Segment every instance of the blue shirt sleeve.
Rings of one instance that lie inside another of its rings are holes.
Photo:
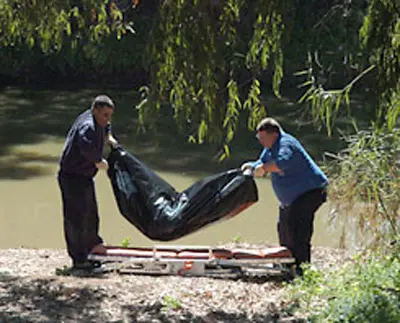
[[[262,165],[262,161],[259,159],[255,161],[251,161],[248,163],[250,163],[253,170],[257,167],[257,166]]]
[[[249,162],[254,170],[257,166],[267,163],[272,160],[271,155],[269,150],[265,148],[261,153],[259,159],[258,159],[255,161],[251,161]]]
[[[77,141],[79,149],[83,156],[89,161],[93,162],[97,162],[101,161],[102,157],[99,153],[99,149],[97,149],[96,144],[96,134],[94,130],[89,125],[85,125],[79,129],[78,132],[78,139]]]
[[[284,171],[292,166],[293,161],[293,157],[295,149],[294,145],[291,143],[287,141],[282,141],[279,146],[275,162],[277,166],[280,170]]]
[[[260,155],[260,157],[259,159],[262,164],[266,164],[272,161],[271,151],[269,150],[270,149],[264,148]]]

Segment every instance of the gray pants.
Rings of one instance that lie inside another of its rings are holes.
[[[64,232],[68,253],[74,264],[86,261],[88,254],[93,247],[98,244],[103,242],[102,238],[98,235],[99,225],[98,209],[97,204],[93,179],[87,177],[65,174],[61,172],[58,175],[58,180],[62,195],[64,228]]]

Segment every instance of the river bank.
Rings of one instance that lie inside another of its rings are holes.
[[[172,276],[158,277],[110,274],[88,277],[56,276],[56,269],[69,265],[69,259],[64,249],[22,249],[0,249],[0,322],[214,322],[303,322],[302,318],[291,316],[290,306],[285,297],[285,283],[275,280],[251,281],[204,278],[188,278]],[[319,269],[328,270],[338,267],[350,259],[350,251],[316,246],[313,250],[313,265]]]

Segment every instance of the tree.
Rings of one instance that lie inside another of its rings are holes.
[[[249,128],[254,128],[258,121],[267,114],[262,98],[265,93],[273,92],[277,98],[282,98],[280,85],[284,77],[284,58],[289,75],[303,63],[307,68],[297,74],[307,77],[302,87],[309,87],[299,100],[311,108],[315,121],[326,126],[329,134],[334,124],[335,116],[346,107],[350,111],[350,93],[357,81],[369,74],[372,84],[378,84],[376,114],[371,131],[349,138],[349,148],[340,156],[336,184],[338,201],[346,194],[345,190],[351,190],[350,205],[371,204],[384,227],[392,228],[393,233],[399,232],[398,200],[399,177],[398,152],[391,148],[399,139],[397,128],[400,111],[400,5],[398,1],[386,0],[355,1],[350,0],[166,0],[161,2],[153,0],[140,3],[155,11],[155,21],[149,42],[147,67],[150,73],[150,83],[141,88],[143,99],[139,107],[140,121],[148,125],[165,109],[171,112],[180,129],[194,141],[201,143],[207,141],[222,146],[221,159],[229,154],[228,145],[236,132],[240,115],[246,113]],[[0,3],[0,45],[11,47],[20,44],[39,45],[43,53],[58,52],[62,46],[87,47],[100,42],[108,35],[113,34],[120,39],[131,29],[125,9],[132,5],[129,1],[76,0],[72,1],[5,0]],[[372,179],[364,176],[366,164],[377,175]]]
[[[128,0],[110,1],[98,0],[58,1],[54,0],[44,1],[29,1],[14,0],[0,2],[0,45],[3,49],[0,53],[1,74],[3,79],[13,79],[24,82],[48,82],[49,75],[59,77],[61,81],[69,81],[100,80],[104,74],[109,80],[111,76],[126,77],[129,71],[135,70],[138,54],[141,50],[141,39],[135,36],[130,19],[133,15],[133,8],[138,4],[136,0]],[[147,20],[139,19],[141,26],[140,30],[146,28]],[[123,37],[125,41],[120,41]]]
[[[53,0],[45,1],[29,0],[31,1],[15,0],[10,1],[2,1],[0,4],[0,43],[4,46],[17,46],[24,42],[32,47],[38,42],[44,54],[53,51],[57,51],[64,45],[67,38],[73,46],[81,46],[90,41],[95,42],[100,40],[102,36],[109,35],[113,30],[120,38],[126,31],[126,25],[123,24],[123,15],[114,2],[108,3],[100,0],[64,1]]]
[[[354,4],[348,1],[295,1],[261,0],[252,2],[236,0],[206,1],[182,1],[164,2],[160,8],[156,25],[151,38],[153,42],[149,56],[152,74],[150,88],[144,88],[145,99],[140,107],[142,121],[154,120],[154,115],[160,112],[161,103],[169,101],[172,107],[175,120],[182,130],[191,135],[191,140],[201,143],[207,141],[224,145],[222,159],[229,153],[226,143],[231,141],[237,128],[239,117],[245,110],[248,115],[248,127],[254,129],[259,120],[267,114],[263,101],[263,95],[273,92],[277,98],[281,98],[280,85],[283,78],[284,57],[289,57],[289,61],[306,61],[307,53],[321,54],[338,48],[338,44],[331,41],[339,42],[357,34],[362,22],[360,14],[364,9],[362,3]],[[357,59],[356,50],[360,48],[352,42],[343,43],[342,49],[334,59],[347,60],[346,67],[354,65]],[[328,73],[321,64],[317,60],[321,73]],[[362,65],[353,68],[353,73],[359,73]],[[272,75],[272,82],[267,81],[266,75]],[[340,30],[340,35],[331,35]]]
[[[399,246],[400,226],[400,197],[398,193],[400,189],[400,132],[399,128],[400,102],[400,5],[397,1],[372,0],[360,32],[363,45],[371,54],[370,59],[376,68],[379,99],[377,106],[377,118],[373,122],[371,129],[359,131],[354,135],[347,137],[348,147],[338,156],[337,168],[332,187],[332,191],[339,208],[339,212],[347,210],[351,217],[356,220],[360,228],[368,232],[372,238],[372,242],[384,245],[390,243]]]
[[[378,74],[377,78],[380,96],[379,108],[380,107],[378,116],[381,123],[385,123],[390,130],[398,123],[398,119],[400,112],[400,4],[398,1],[380,0],[374,0],[369,3],[368,14],[364,20],[364,24],[360,32],[363,44],[366,49],[372,52],[370,59],[377,66]]]
[[[273,93],[281,99],[280,85],[284,77],[284,58],[291,78],[292,69],[305,65],[307,81],[302,86],[310,86],[300,101],[311,102],[314,118],[327,126],[329,132],[336,113],[349,102],[348,96],[356,77],[364,70],[369,71],[365,58],[370,56],[373,65],[378,67],[379,92],[384,94],[378,108],[382,119],[390,112],[390,125],[398,117],[398,108],[388,102],[397,102],[395,85],[399,78],[399,40],[398,5],[394,1],[308,0],[180,0],[176,1],[147,1],[140,4],[155,10],[155,21],[149,42],[147,66],[151,76],[148,86],[142,88],[144,99],[139,107],[141,121],[148,125],[160,111],[162,105],[167,103],[179,128],[193,140],[200,143],[207,140],[221,146],[232,141],[241,114],[248,114],[248,128],[253,128],[259,120],[267,114],[263,101],[263,94]],[[39,45],[44,53],[58,52],[62,46],[89,47],[111,34],[123,39],[124,34],[132,28],[123,11],[139,2],[124,0],[114,1],[94,0],[64,1],[8,0],[0,3],[0,43],[4,46],[16,46],[22,43],[32,46]],[[360,33],[366,50],[362,53],[357,33],[365,20]],[[229,152],[226,145],[222,158]],[[339,90],[329,90],[333,86],[339,86]]]

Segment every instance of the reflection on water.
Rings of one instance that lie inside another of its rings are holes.
[[[56,178],[59,157],[67,130],[78,113],[87,107],[93,97],[98,93],[106,91],[83,90],[79,92],[55,91],[28,91],[17,89],[7,89],[0,92],[0,248],[26,247],[37,248],[64,248],[60,194]],[[189,146],[171,130],[165,133],[160,133],[157,143],[143,135],[136,135],[131,98],[131,92],[110,94],[118,104],[114,121],[114,131],[122,144],[151,167],[178,190],[183,190],[198,180],[210,174],[233,167],[239,166],[242,161],[257,156],[260,148],[253,138],[253,134],[245,134],[238,138],[244,142],[233,149],[231,160],[222,165],[212,160],[212,151],[202,146]],[[206,228],[170,244],[196,244],[205,245],[236,241],[277,243],[276,223],[278,212],[278,205],[268,179],[257,179],[260,201],[234,218]],[[119,214],[109,181],[105,173],[101,171],[96,178],[96,186],[100,217],[100,233],[108,244],[119,244],[129,237],[135,246],[148,246],[154,243],[145,237],[131,225]],[[339,230],[330,228],[327,222],[328,206],[324,205],[318,212],[315,224],[314,245],[339,246]]]

